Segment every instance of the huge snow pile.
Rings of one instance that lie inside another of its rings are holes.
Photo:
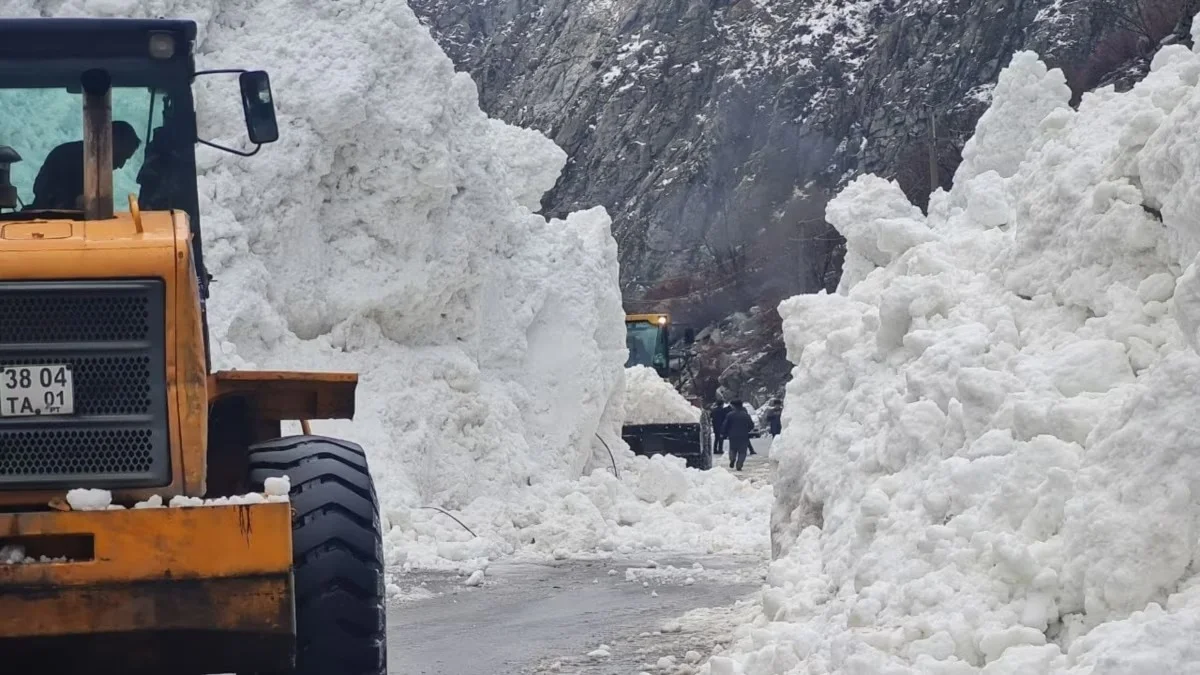
[[[991,110],[981,119],[951,191],[934,196],[928,217],[909,204],[895,184],[867,175],[852,183],[828,208],[828,219],[847,237],[850,254],[838,294],[796,297],[781,305],[789,356],[797,364],[787,398],[785,431],[773,450],[780,464],[773,532],[780,556],[771,566],[762,619],[744,629],[737,648],[708,665],[703,673],[1135,674],[1200,671],[1199,484],[1196,413],[1200,406],[1200,257],[1200,56],[1179,45],[1158,52],[1150,75],[1127,94],[1107,88],[1085,96],[1075,111],[1061,71],[1049,70],[1031,53],[1018,53],[1000,79]]]
[[[201,68],[262,67],[271,72],[281,138],[249,160],[200,147],[198,157],[207,264],[216,278],[209,314],[216,367],[356,371],[361,373],[355,422],[314,422],[315,431],[356,440],[366,447],[385,510],[424,504],[462,505],[479,496],[502,493],[542,476],[574,478],[609,460],[596,435],[619,447],[624,348],[615,241],[602,208],[549,222],[534,211],[565,163],[565,154],[542,135],[490,120],[478,109],[475,84],[454,68],[404,2],[307,4],[298,0],[240,0],[141,2],[130,0],[69,0],[49,7],[54,16],[186,16],[198,22],[197,61]],[[235,77],[199,77],[197,102],[202,137],[230,147],[246,143]],[[28,15],[41,10],[26,2],[0,0],[4,15]],[[58,116],[47,115],[47,134],[66,134]]]
[[[700,421],[701,412],[684,398],[669,382],[661,377],[654,369],[638,365],[626,369],[624,397],[624,422],[631,425],[665,423],[695,423]]]
[[[589,465],[597,433],[617,443],[624,335],[615,246],[608,217],[599,209],[551,222],[532,212],[565,163],[565,154],[542,135],[489,120],[478,108],[475,84],[453,67],[404,3],[360,4],[349,14],[332,6],[315,14],[303,3],[283,0],[255,7],[235,29],[225,29],[216,7],[200,48],[202,61],[257,62],[275,69],[284,138],[267,162],[214,160],[203,178],[214,244],[211,259],[221,282],[213,315],[218,341],[229,365],[355,369],[363,374],[356,422],[316,426],[364,442],[386,506],[434,503],[455,505],[528,482],[535,475],[579,477]],[[242,194],[235,208],[226,209],[228,191]]]

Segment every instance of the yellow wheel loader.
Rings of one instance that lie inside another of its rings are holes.
[[[696,423],[665,423],[627,424],[622,427],[622,436],[634,454],[646,456],[664,454],[683,457],[689,467],[705,470],[711,469],[713,462],[713,438],[711,418],[708,411],[702,408],[700,421]],[[626,340],[628,353],[626,367],[641,366],[651,368],[678,388],[679,384],[674,376],[682,367],[682,358],[672,355],[670,349],[672,343],[670,314],[627,314],[625,320],[627,333]],[[694,333],[689,327],[683,335],[683,342],[690,346],[694,340]]]
[[[386,673],[384,574],[378,506],[364,451],[353,443],[309,434],[309,419],[353,418],[356,374],[211,371],[205,311],[209,280],[202,253],[194,151],[198,138],[191,85],[198,76],[238,77],[249,139],[255,150],[279,137],[268,75],[264,71],[196,71],[193,55],[196,24],[180,20],[74,19],[0,19],[0,670],[7,672],[118,674],[286,673],[340,675]],[[109,491],[113,505],[93,504],[67,496],[74,487]],[[262,497],[270,478],[290,478],[290,503]],[[173,497],[242,497],[222,505],[171,506]],[[299,421],[305,435],[283,437],[283,422]]]

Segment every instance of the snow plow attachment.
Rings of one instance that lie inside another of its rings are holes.
[[[247,505],[95,511],[49,511],[0,515],[0,551],[24,551],[24,561],[0,566],[0,662],[48,673],[142,674],[151,673],[194,674],[291,670],[295,657],[293,598],[291,505],[285,502]]]
[[[688,467],[704,470],[711,470],[713,462],[713,438],[708,414],[705,412],[700,423],[670,423],[626,425],[622,429],[622,437],[636,455],[645,456],[665,454],[684,458]]]

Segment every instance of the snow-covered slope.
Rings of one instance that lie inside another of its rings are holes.
[[[624,400],[624,424],[696,423],[700,421],[701,411],[687,401],[671,384],[651,368],[639,365],[626,369]]]
[[[1158,52],[1151,75],[1127,94],[1100,89],[1072,111],[1061,71],[1046,68],[1032,53],[1018,53],[1002,76],[990,111],[980,121],[951,191],[935,195],[928,218],[910,205],[895,185],[869,175],[859,178],[830,205],[827,216],[847,238],[850,252],[839,294],[794,297],[781,306],[790,358],[797,364],[787,397],[785,431],[772,450],[780,468],[773,531],[779,558],[771,567],[762,616],[730,653],[714,659],[705,673],[920,673],[1009,675],[1192,672],[1200,669],[1200,587],[1196,573],[1200,508],[1195,411],[1199,408],[1200,244],[1200,56],[1179,45]]]
[[[578,478],[592,460],[597,433],[619,449],[624,346],[615,243],[602,208],[550,222],[531,211],[565,163],[565,154],[542,135],[489,120],[478,108],[475,84],[453,67],[404,2],[311,4],[294,0],[139,1],[119,0],[26,3],[0,0],[4,15],[179,16],[198,21],[197,61],[202,68],[261,67],[271,71],[282,138],[250,160],[199,149],[201,203],[208,265],[216,278],[210,312],[216,366],[358,371],[362,374],[355,422],[314,423],[314,430],[359,440],[367,450],[385,509],[432,503],[458,505],[543,478]],[[244,143],[235,77],[198,80],[198,109],[202,136],[229,145]]]

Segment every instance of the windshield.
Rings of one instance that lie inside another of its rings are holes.
[[[22,157],[11,169],[11,181],[16,189],[20,209],[80,209],[83,180],[82,141],[82,95],[63,88],[17,88],[0,85],[0,146],[9,146]],[[137,195],[142,209],[188,208],[191,174],[190,145],[176,140],[186,138],[179,115],[173,114],[173,98],[164,90],[145,87],[114,87],[112,91],[114,209],[120,211],[127,210],[128,194]]]
[[[657,369],[665,368],[667,364],[665,359],[666,343],[665,332],[656,325],[644,322],[626,323],[627,331],[627,346],[629,353],[626,364],[627,368],[636,365],[640,365]]]

